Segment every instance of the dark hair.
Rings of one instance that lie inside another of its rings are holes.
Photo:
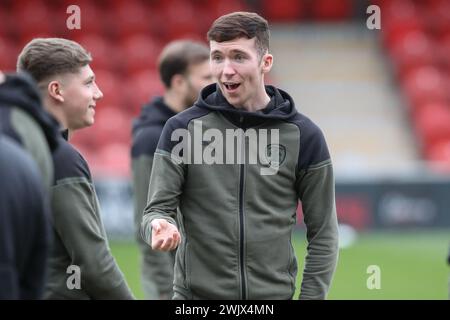
[[[177,74],[185,74],[190,66],[203,62],[209,59],[209,48],[204,44],[189,40],[178,40],[170,43],[165,47],[159,57],[159,70],[161,79],[166,88],[170,88],[172,77]]]
[[[71,40],[60,38],[36,38],[29,42],[23,49],[18,58],[17,65],[17,72],[26,71],[39,83],[53,76],[61,74],[78,72],[80,68],[89,64],[92,60],[90,53],[85,50],[80,44]]]
[[[222,42],[244,37],[249,39],[256,38],[255,44],[259,55],[261,57],[268,51],[270,34],[268,23],[264,18],[255,13],[249,12],[235,12],[225,15],[224,15],[215,20],[207,34],[207,39],[210,41]]]

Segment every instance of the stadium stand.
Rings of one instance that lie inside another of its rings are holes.
[[[81,9],[82,19],[82,30],[69,30],[65,24],[69,14],[65,11],[74,1],[40,0],[4,0],[0,6],[0,68],[6,71],[13,71],[20,48],[34,36],[62,36],[78,41],[91,51],[94,57],[93,66],[105,98],[99,105],[98,124],[91,129],[74,137],[74,141],[86,154],[90,162],[103,161],[100,166],[93,162],[93,169],[110,165],[117,168],[118,157],[114,162],[101,160],[109,157],[96,154],[102,152],[108,155],[112,150],[125,149],[130,140],[129,124],[144,102],[162,90],[156,68],[156,59],[163,45],[174,38],[187,37],[204,40],[206,31],[215,18],[227,12],[239,10],[252,10],[262,13],[272,23],[307,23],[321,22],[328,23],[362,21],[366,17],[361,15],[361,2],[349,0],[336,1],[330,0],[286,0],[282,1],[254,0],[168,0],[151,0],[75,1]],[[410,126],[402,124],[403,135],[411,134],[407,130],[413,130],[415,135],[411,135],[414,150],[408,147],[412,143],[401,139],[406,148],[395,147],[394,155],[404,154],[411,159],[417,154],[433,168],[450,172],[450,2],[445,0],[420,1],[416,0],[377,0],[365,2],[366,6],[372,3],[380,6],[382,13],[381,45],[384,51],[380,59],[387,59],[394,71],[395,79],[394,85],[400,89],[405,101],[405,113],[410,116],[399,121],[410,121]],[[362,141],[359,147],[369,156],[381,152],[377,146],[370,150]],[[384,140],[394,133],[386,123]],[[129,176],[129,170],[107,170]],[[299,50],[291,43],[285,43],[287,50]],[[368,55],[374,54],[379,49],[372,47]],[[352,46],[350,40],[342,44]]]

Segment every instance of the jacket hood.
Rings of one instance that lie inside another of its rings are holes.
[[[167,120],[169,118],[177,114],[167,106],[164,102],[162,97],[155,97],[152,101],[142,107],[141,114],[133,122],[133,126],[132,130],[133,134],[142,127],[146,127],[155,125],[159,124],[163,126]]]
[[[242,109],[238,109],[234,107],[226,100],[217,84],[210,84],[201,91],[199,98],[196,103],[197,107],[205,108],[216,111],[220,111],[246,117],[254,117],[262,119],[273,119],[286,120],[294,117],[297,113],[297,111],[293,100],[288,93],[273,86],[267,84],[265,87],[267,93],[270,97],[270,101],[265,108],[254,112],[250,112]]]
[[[59,133],[58,129],[59,125],[55,118],[43,109],[42,102],[38,89],[31,77],[24,73],[22,73],[17,75],[7,74],[4,83],[0,84],[0,107],[7,107],[5,108],[15,107],[20,108],[35,119],[42,129],[49,145],[50,149],[54,151],[58,144],[58,139]]]

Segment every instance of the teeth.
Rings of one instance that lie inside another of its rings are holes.
[[[230,90],[230,89],[234,89],[238,87],[239,85],[239,83],[231,83],[227,82],[225,83],[224,81],[224,86],[225,84],[226,88]]]

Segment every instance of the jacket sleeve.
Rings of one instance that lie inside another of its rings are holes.
[[[142,155],[138,157],[132,159],[132,182],[133,190],[134,210],[134,214],[135,230],[137,230],[137,239],[140,244],[143,241],[140,235],[140,228],[143,216],[144,210],[147,204],[147,199],[152,166],[153,164],[153,156]],[[144,245],[148,248],[147,244]]]
[[[151,245],[151,221],[158,218],[164,219],[178,227],[176,220],[177,210],[179,202],[179,196],[181,195],[184,182],[185,172],[186,168],[182,161],[172,157],[170,153],[163,150],[158,149],[155,153],[150,181],[147,205],[144,211],[144,215],[141,226],[141,235],[145,242]]]
[[[300,147],[300,159],[297,180],[297,188],[298,196],[302,203],[305,224],[307,229],[307,239],[308,243],[300,295],[299,299],[325,299],[329,289],[336,266],[338,255],[338,228],[335,204],[335,188],[332,164],[323,134],[317,127],[313,126],[312,130],[304,134]]]
[[[174,118],[171,118],[165,125],[158,144],[153,160],[153,164],[146,207],[144,211],[144,215],[141,226],[141,235],[145,242],[151,245],[151,221],[158,218],[164,219],[178,227],[176,220],[179,198],[182,192],[187,166],[181,157],[173,152],[176,142],[172,140],[172,134],[177,126],[174,122]]]
[[[79,266],[81,271],[81,285],[91,298],[96,299],[133,299],[133,295],[127,285],[124,277],[110,251],[99,212],[98,200],[92,183],[84,177],[76,177],[59,180],[52,188],[52,206],[55,229],[71,258],[73,264]]]

